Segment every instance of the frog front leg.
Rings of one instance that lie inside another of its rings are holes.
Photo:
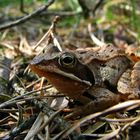
[[[112,92],[107,89],[103,88],[97,88],[93,87],[93,88],[86,92],[80,97],[79,96],[79,100],[80,102],[80,99],[83,104],[85,100],[85,104],[82,106],[78,108],[74,109],[74,110],[71,114],[67,116],[69,118],[70,117],[83,116],[97,112],[101,111],[105,109],[118,103],[119,103],[120,99],[120,98],[119,94],[116,94]],[[89,101],[88,103],[86,102]]]

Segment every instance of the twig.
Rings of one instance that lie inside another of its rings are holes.
[[[49,0],[47,4],[43,6],[31,13],[23,17],[22,18],[12,22],[6,24],[1,26],[0,29],[0,31],[4,30],[8,28],[10,28],[14,26],[18,25],[25,22],[30,19],[38,15],[47,9],[50,5],[54,3],[55,0]]]
[[[39,14],[39,19],[40,17],[53,16],[58,16],[62,17],[73,16],[80,15],[83,13],[80,11],[44,11]],[[3,19],[3,22],[8,22],[9,21],[10,23],[12,19],[13,20],[21,19],[25,16],[24,15],[22,16],[12,17],[8,17],[6,20],[6,21]],[[26,15],[27,17],[27,11],[26,13],[24,12]]]
[[[57,46],[59,51],[62,51],[62,47],[61,47],[56,35],[52,32],[51,33],[51,37],[53,38],[53,42],[55,46]]]
[[[38,42],[34,47],[33,50],[37,50],[36,49],[41,43],[50,33],[51,29],[52,31],[53,25],[51,25],[51,27],[49,29],[44,35]]]
[[[127,129],[129,128],[127,127],[133,126],[140,121],[140,118],[138,118],[132,122],[127,124],[123,127],[122,128],[121,130],[122,132],[126,130]]]
[[[93,30],[91,28],[91,24],[88,24],[88,31],[90,35],[91,38],[95,44],[101,47],[105,45],[105,43],[101,41],[93,34],[91,30]]]
[[[10,74],[11,71],[9,70],[11,65],[12,59],[7,57],[1,57],[0,60],[0,95],[5,95],[3,94],[7,95],[11,93],[9,91],[8,93],[7,87],[8,89],[8,85]]]
[[[0,104],[0,108],[2,108],[8,106],[11,102],[26,96],[37,92],[40,91],[47,89],[49,87],[44,87],[44,88],[37,90],[31,91],[21,95],[13,98],[5,102]]]
[[[20,11],[25,14],[29,14],[24,10],[24,0],[20,0]]]
[[[34,136],[39,133],[42,129],[48,125],[56,116],[57,115],[63,110],[61,109],[55,112],[50,116],[48,120],[41,125],[41,123],[38,125],[36,125],[38,121],[39,121],[41,120],[37,120],[35,121],[32,127],[28,133],[24,140],[29,140]],[[41,114],[42,116],[39,116],[40,119],[41,119],[43,115],[43,114],[42,112]],[[39,127],[40,124],[40,129]]]
[[[38,107],[45,115],[46,113],[48,117],[49,115],[49,117],[53,115],[54,113],[53,109],[48,106],[48,104],[42,100],[36,100],[35,98],[34,103],[36,107],[37,105],[37,109]],[[56,126],[57,124],[58,129],[57,129],[60,133],[64,131],[62,130],[65,130],[65,128],[69,128],[70,125],[69,122],[65,121],[64,119],[59,116],[56,116],[53,121]],[[75,140],[77,140],[78,136],[79,138],[79,133],[78,133],[75,131],[74,131],[69,135],[70,139]],[[56,138],[57,139],[52,138],[51,140],[58,140],[59,138],[58,139]]]
[[[101,5],[104,1],[103,0],[99,0],[99,2],[98,0],[93,10],[92,11],[92,12],[94,15],[96,11]]]
[[[18,133],[19,134],[25,130],[31,127],[34,122],[36,118],[36,115],[34,115],[32,116],[28,119],[23,122],[18,126],[13,129],[9,134],[8,138],[6,138],[10,140],[11,138],[11,140],[15,138],[17,135],[18,137]],[[1,138],[0,137],[0,139],[1,139]]]
[[[123,119],[125,118],[121,119],[116,119],[118,118],[112,119],[110,118],[100,117],[99,120],[109,122],[114,122],[112,123],[118,122],[116,123],[121,122],[131,122],[137,119],[137,117],[129,118],[127,118]]]
[[[46,11],[42,13],[41,12],[40,16],[49,16],[47,15],[52,16],[73,16],[82,14],[82,12],[80,11]]]
[[[118,129],[117,129],[110,133],[105,135],[105,136],[99,139],[100,140],[107,140],[115,138],[120,132],[121,128],[120,128]]]
[[[48,40],[47,39],[48,43],[46,44],[47,46],[49,42],[50,44],[50,40],[49,39],[52,38],[54,42],[54,43],[58,48],[61,52],[62,51],[61,47],[54,34],[56,25],[57,21],[58,23],[59,17],[60,16],[55,16],[50,27],[43,37],[42,37],[34,47],[33,50],[34,50],[41,44],[44,39],[48,37]],[[40,52],[39,53],[40,55]]]
[[[116,105],[105,110],[104,111],[95,113],[87,116],[78,121],[68,129],[68,128],[63,131],[65,132],[60,135],[59,134],[59,139],[60,137],[63,138],[69,135],[74,130],[82,124],[92,119],[94,119],[104,115],[108,115],[107,114],[123,110],[129,107],[134,106],[140,106],[140,100],[130,100],[132,101],[127,101]]]
[[[55,97],[56,98],[56,97],[59,98],[60,97],[61,98],[61,97],[64,97],[64,95],[60,94],[60,95],[46,95],[46,96],[43,96],[41,97],[41,96],[37,96],[37,97],[28,97],[28,98],[19,99],[19,100],[13,100],[8,102],[8,101],[6,103],[5,102],[3,103],[4,104],[4,106],[2,106],[2,108],[7,106],[12,106],[13,104],[16,104],[20,102],[23,102],[23,101],[30,101],[35,99],[45,99],[45,98],[48,99],[49,97],[53,97],[53,98]],[[2,110],[0,105],[0,112],[2,112],[3,109]],[[19,97],[19,96],[18,96]],[[4,103],[5,103],[5,104]]]

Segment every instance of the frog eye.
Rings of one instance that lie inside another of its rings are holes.
[[[59,64],[64,67],[71,67],[71,68],[75,66],[75,64],[76,60],[74,55],[69,53],[66,53],[62,54],[58,60]]]

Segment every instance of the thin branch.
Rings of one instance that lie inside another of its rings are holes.
[[[58,16],[62,17],[73,16],[81,15],[83,13],[80,11],[49,11],[51,10],[47,11],[48,10],[44,11],[39,14],[39,19],[40,17],[53,16]],[[0,21],[2,22],[10,22],[14,20],[18,20],[23,18],[25,16],[19,16],[15,17],[9,17],[5,20]],[[27,13],[26,14],[27,16]]]
[[[37,134],[45,127],[62,111],[62,109],[61,109],[57,111],[52,114],[48,119],[49,120],[47,120],[41,125],[41,123],[39,122],[42,118],[43,114],[42,112],[40,116],[38,116],[38,117],[34,123],[26,136],[24,140],[29,140],[34,136]],[[39,126],[40,124],[41,126]]]
[[[0,109],[5,107],[9,105],[9,104],[15,100],[19,99],[28,95],[30,95],[39,91],[41,91],[47,89],[48,89],[48,87],[44,87],[44,88],[36,90],[31,91],[26,93],[19,96],[17,96],[7,101],[0,104]]]
[[[20,11],[25,14],[29,14],[24,10],[24,0],[20,0]]]
[[[95,14],[96,10],[101,6],[104,1],[103,0],[99,0],[99,2],[98,0],[93,10],[92,11],[93,14]]]
[[[49,16],[47,15],[52,16],[73,16],[82,14],[82,12],[80,11],[45,11],[41,13],[40,16]]]
[[[69,128],[66,128],[61,134],[57,136],[57,138],[61,138],[59,137],[63,138],[67,136],[82,124],[92,119],[94,119],[104,115],[108,115],[107,114],[123,110],[133,106],[137,107],[140,106],[140,100],[130,100],[132,101],[127,101],[116,105],[105,110],[101,112],[96,112],[98,113],[91,114],[85,117],[78,121],[73,125]]]
[[[90,35],[91,38],[96,45],[101,47],[107,44],[105,44],[105,43],[101,41],[92,33],[91,24],[88,24],[88,31]]]
[[[47,46],[50,42],[50,37],[53,41],[53,44],[58,47],[58,50],[61,51],[62,51],[62,49],[60,45],[58,40],[57,39],[57,35],[56,37],[55,32],[56,28],[55,30],[56,26],[57,21],[58,23],[59,17],[60,16],[55,16],[50,27],[43,37],[39,40],[41,41],[37,41],[39,42],[34,46],[33,50],[35,50],[41,43],[44,39],[48,37],[48,38],[47,42],[49,43],[46,43]]]
[[[25,22],[30,19],[38,15],[47,9],[50,5],[54,3],[55,0],[49,0],[47,4],[41,7],[29,14],[23,17],[22,18],[12,22],[8,23],[4,25],[0,26],[0,31],[4,30],[8,28],[10,28],[14,26],[18,25]]]

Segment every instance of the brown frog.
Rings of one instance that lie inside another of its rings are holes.
[[[69,97],[80,103],[81,107],[74,112],[75,115],[85,115],[103,110],[109,107],[118,103],[123,100],[139,98],[140,86],[140,63],[138,62],[134,65],[133,63],[126,55],[122,50],[116,47],[111,44],[107,44],[101,47],[97,47],[63,51],[59,51],[57,47],[52,45],[48,46],[48,50],[45,53],[35,57],[30,64],[30,68],[36,73],[40,76],[46,77],[49,82],[59,91]]]

